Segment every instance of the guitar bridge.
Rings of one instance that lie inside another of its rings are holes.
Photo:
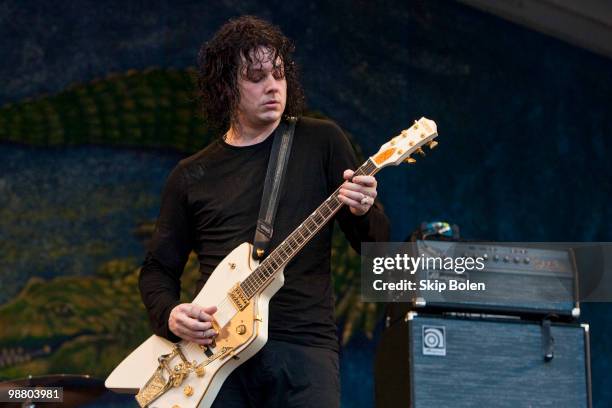
[[[230,299],[238,311],[244,310],[248,305],[249,301],[246,295],[238,283],[233,286],[228,295]]]

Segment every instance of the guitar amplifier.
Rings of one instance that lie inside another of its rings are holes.
[[[589,336],[588,325],[555,323],[545,320],[543,324],[517,319],[487,319],[423,316],[411,311],[407,316],[384,331],[377,349],[375,360],[375,399],[377,408],[503,407],[513,408],[522,407],[591,407]]]
[[[482,284],[485,290],[473,291],[468,290],[444,291],[434,289],[418,290],[412,301],[413,308],[424,308],[448,310],[460,310],[521,315],[554,315],[570,319],[579,317],[580,313],[578,298],[578,279],[573,250],[555,246],[554,248],[522,247],[494,244],[439,241],[417,241],[415,249],[420,256],[459,259],[473,258],[481,260],[482,269],[465,270],[461,275],[453,271],[430,268],[421,268],[416,271],[416,279],[442,283],[448,287],[451,280],[457,285],[468,285]]]

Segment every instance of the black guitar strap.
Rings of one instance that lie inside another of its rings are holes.
[[[252,257],[258,261],[263,259],[273,233],[273,225],[278,205],[278,201],[283,183],[286,167],[290,153],[295,127],[297,121],[297,117],[290,117],[286,122],[282,120],[277,129],[278,133],[275,137],[270,155],[269,163],[267,169],[266,177],[255,234]]]

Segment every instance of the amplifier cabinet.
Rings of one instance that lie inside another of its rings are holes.
[[[416,408],[477,407],[547,407],[564,408],[591,407],[589,339],[588,325],[539,323],[512,319],[475,319],[423,316],[410,312],[404,319],[397,322],[383,332],[375,358],[375,396],[377,408],[406,407]],[[552,358],[544,358],[547,350],[552,352]]]
[[[469,257],[480,260],[484,266],[482,270],[475,269],[458,274],[454,272],[434,269],[419,269],[416,273],[416,279],[444,283],[448,288],[450,280],[462,284],[479,282],[485,285],[486,291],[441,291],[434,290],[418,291],[412,307],[434,310],[438,309],[495,312],[502,314],[531,315],[547,315],[551,314],[570,319],[579,317],[580,312],[578,300],[578,278],[573,250],[557,245],[553,248],[523,247],[496,244],[436,241],[417,241],[416,249],[419,255],[427,257],[462,259]]]

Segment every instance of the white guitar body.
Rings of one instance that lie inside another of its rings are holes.
[[[145,406],[162,408],[177,405],[182,408],[198,407],[203,408],[211,405],[225,380],[233,370],[250,358],[264,346],[268,337],[268,308],[270,299],[284,283],[283,269],[279,271],[265,288],[251,299],[248,307],[241,311],[237,310],[232,302],[228,302],[227,296],[234,285],[244,280],[259,264],[251,258],[252,246],[248,243],[243,243],[232,251],[216,268],[193,302],[203,306],[217,305],[218,309],[214,316],[221,329],[216,339],[215,354],[221,356],[213,359],[205,367],[204,375],[200,377],[193,371],[186,376],[179,386],[171,387],[160,396]],[[161,337],[153,335],[135,350],[118,365],[106,380],[105,386],[113,391],[136,394],[144,387],[159,366],[158,357],[172,353],[175,344]],[[197,344],[185,341],[177,343],[188,362],[195,362],[194,366],[210,359]],[[172,367],[181,362],[180,356],[175,356],[168,366]],[[232,347],[231,351],[222,354],[223,347]],[[188,386],[193,393],[189,395]],[[165,371],[165,378],[170,374]]]

